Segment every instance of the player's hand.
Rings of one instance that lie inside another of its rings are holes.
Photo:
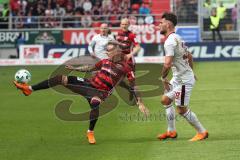
[[[147,107],[145,107],[145,106],[142,102],[138,102],[138,106],[140,111],[146,116],[150,115],[149,114],[149,111]]]
[[[70,65],[66,65],[65,68],[69,70],[74,70],[74,67]]]
[[[126,59],[127,61],[131,59],[132,57],[133,59],[133,55],[131,53],[126,55]]]
[[[162,82],[163,84],[163,86],[166,91],[170,91],[170,85],[171,85],[169,81],[166,79],[164,79],[166,80]]]

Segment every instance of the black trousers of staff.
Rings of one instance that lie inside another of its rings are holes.
[[[222,35],[221,35],[219,27],[215,28],[210,30],[212,30],[212,37],[213,41],[216,41],[215,34],[216,31],[218,35],[220,41],[222,41]]]

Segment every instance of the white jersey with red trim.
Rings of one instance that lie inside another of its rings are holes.
[[[107,59],[108,57],[106,53],[106,47],[109,41],[115,40],[114,39],[113,35],[110,35],[104,36],[100,34],[98,34],[94,36],[89,44],[88,49],[88,50],[90,53],[92,55],[102,60],[103,59]]]
[[[186,56],[187,50],[187,49],[185,45],[184,46],[184,42],[179,35],[175,33],[171,33],[167,38],[164,44],[165,57],[166,56],[173,56],[172,70],[173,74],[173,78],[180,83],[187,83],[193,80],[194,78],[194,74],[188,62],[187,55]]]

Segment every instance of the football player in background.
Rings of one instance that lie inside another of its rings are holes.
[[[135,81],[135,63],[134,56],[137,55],[141,48],[139,43],[135,41],[136,35],[130,31],[128,29],[130,24],[129,20],[126,18],[125,18],[121,20],[120,26],[121,30],[117,32],[116,39],[117,41],[123,54],[125,54],[127,58],[127,62],[131,67],[131,71],[128,72],[127,77],[128,79],[132,77],[134,77],[134,83]],[[124,80],[118,85],[129,90],[130,92],[131,93],[135,86],[129,88],[128,84],[127,86]],[[133,97],[132,98],[132,94],[129,94],[129,100],[131,101]]]
[[[88,46],[88,50],[90,54],[93,58],[99,58],[100,60],[109,58],[108,57],[108,55],[106,53],[106,49],[108,42],[114,40],[114,39],[113,35],[109,34],[110,32],[109,27],[108,29],[108,24],[104,23],[102,25],[101,23],[100,29],[99,27],[100,33],[94,36]]]

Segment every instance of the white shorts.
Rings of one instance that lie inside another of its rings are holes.
[[[195,81],[195,79],[194,78],[191,82],[193,83],[188,83],[184,84],[177,82],[173,77],[170,82],[170,91],[164,93],[164,95],[175,101],[175,105],[178,106],[188,106],[190,101],[191,92],[193,88]]]

